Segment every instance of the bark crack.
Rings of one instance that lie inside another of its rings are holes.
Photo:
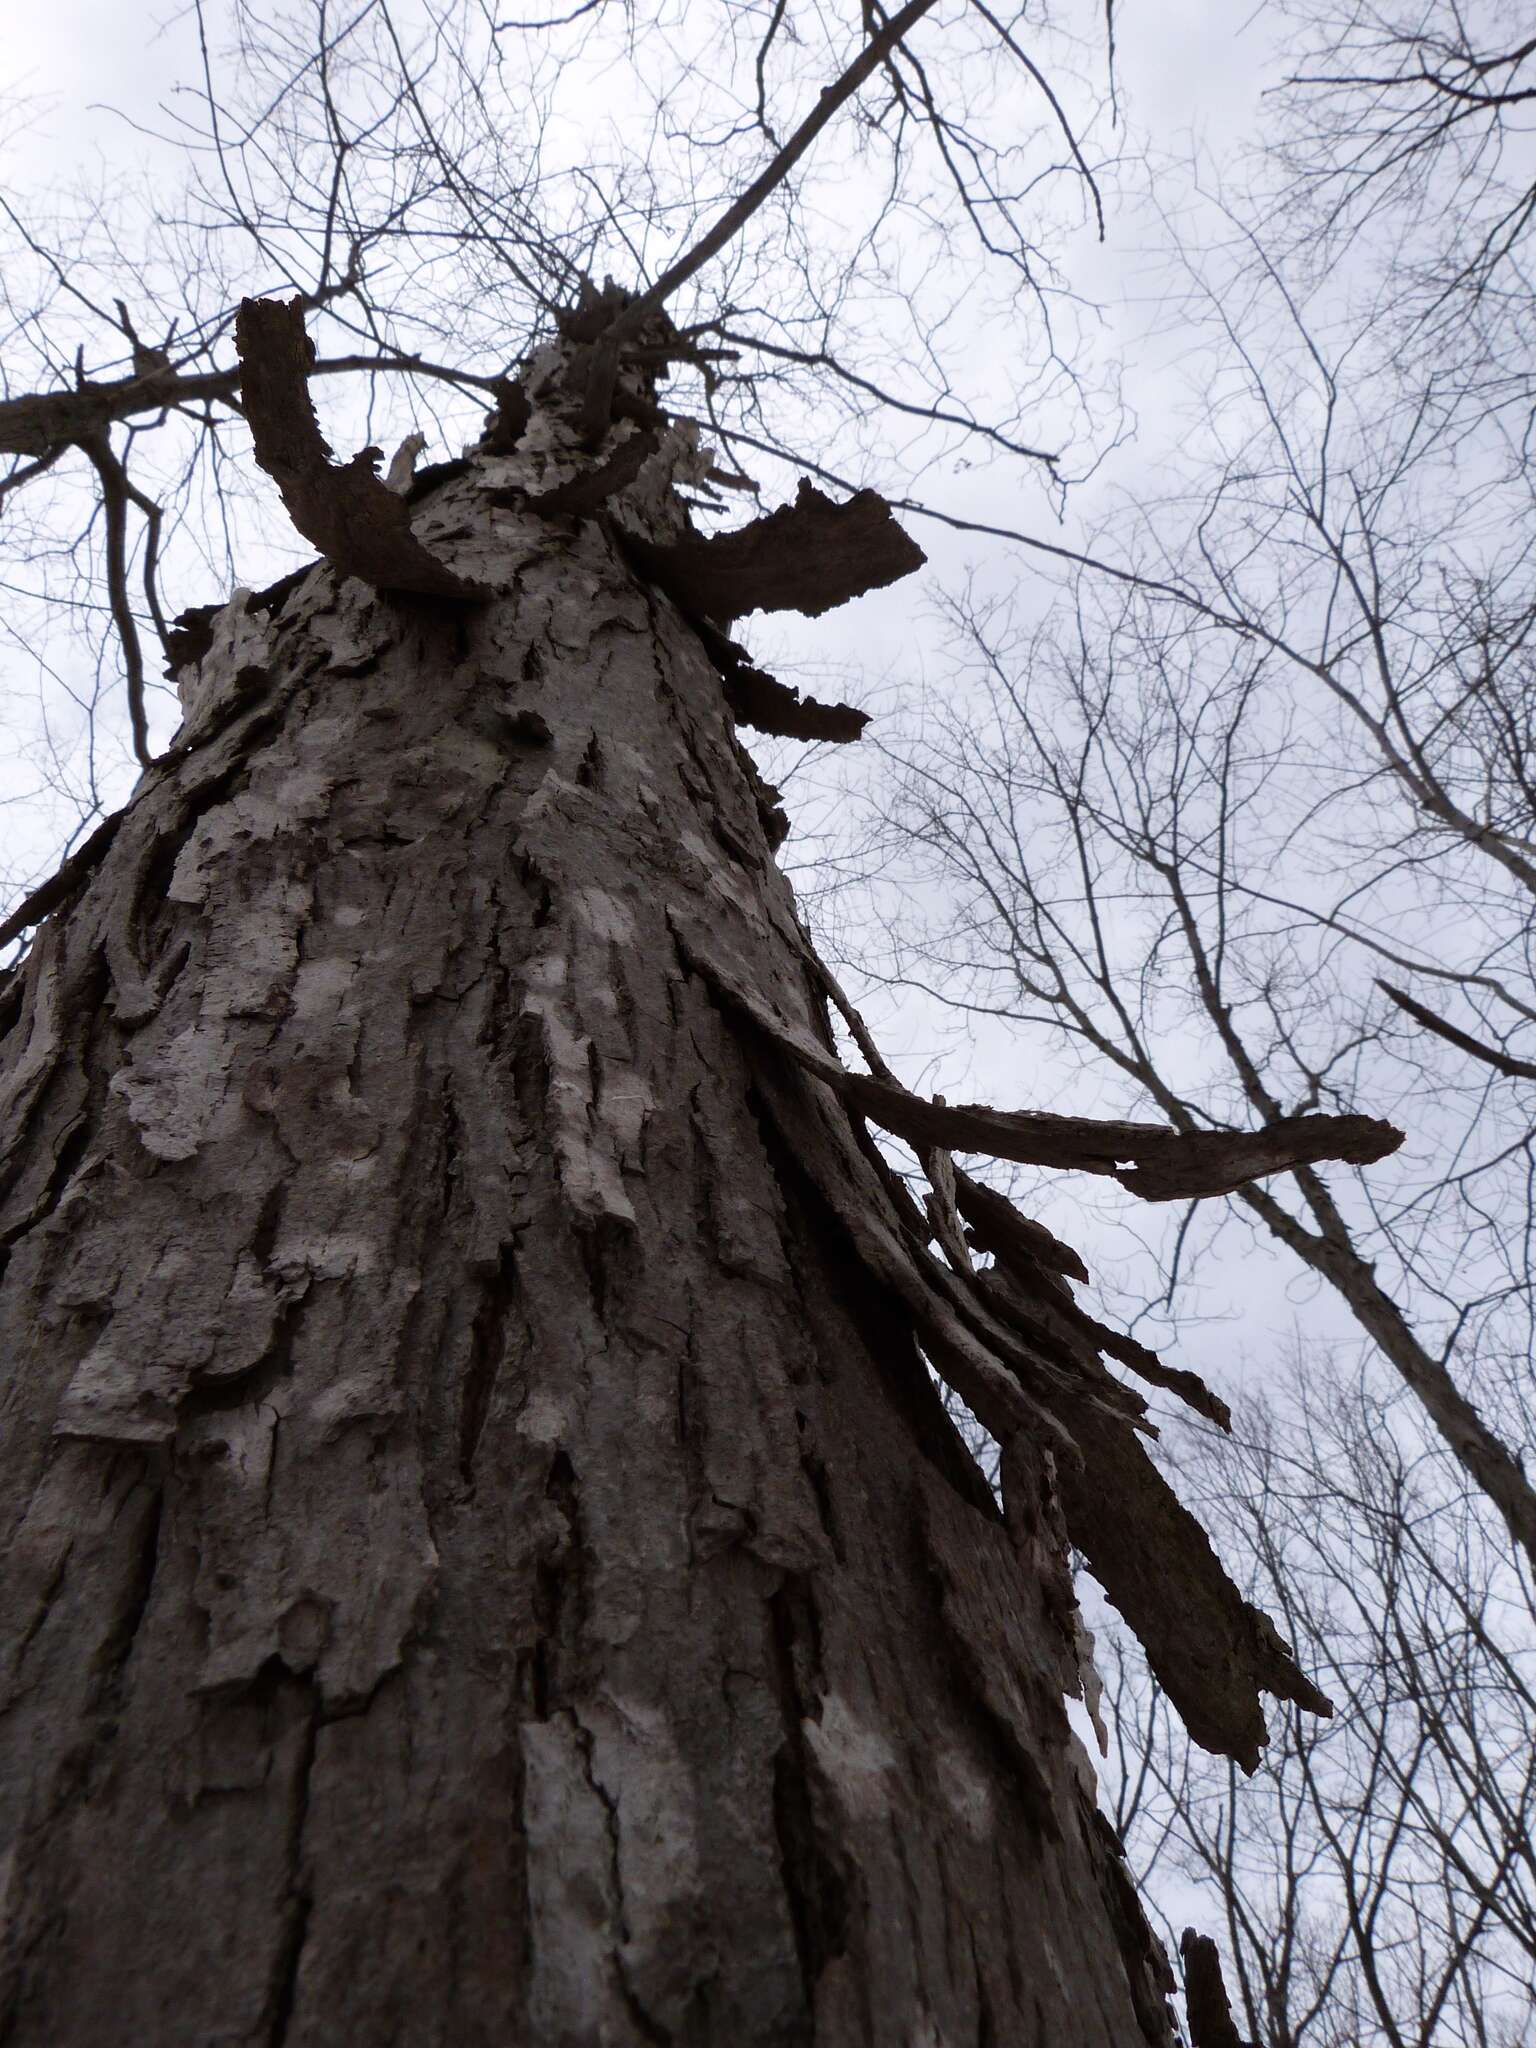
[[[822,1664],[813,1588],[807,1574],[787,1573],[765,1605],[774,1678],[785,1736],[773,1759],[772,1807],[780,1873],[803,1988],[808,2026],[814,2013],[816,1986],[828,1965],[848,1950],[852,1905],[848,1878],[827,1850],[815,1817],[814,1764],[804,1730],[805,1721],[821,1719],[821,1697],[816,1688]]]
[[[466,1485],[473,1486],[475,1458],[510,1343],[510,1323],[518,1292],[516,1249],[512,1242],[501,1245],[494,1273],[483,1284],[480,1303],[471,1326],[470,1354],[462,1387],[459,1439],[459,1470]]]
[[[102,1651],[95,1705],[108,1711],[119,1702],[128,1664],[152,1597],[159,1560],[159,1541],[164,1509],[164,1483],[156,1480],[140,1536],[133,1575],[129,1581],[119,1619]],[[116,1729],[112,1722],[103,1731],[108,1740]]]
[[[314,1901],[304,1881],[303,1849],[320,1728],[319,1706],[311,1684],[292,1675],[274,1658],[276,1683],[303,1684],[310,1702],[290,1799],[286,1841],[284,1886],[277,1903],[281,1926],[268,2001],[268,2048],[284,2048],[296,2010],[299,1974]]]

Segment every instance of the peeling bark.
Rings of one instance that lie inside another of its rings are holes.
[[[105,856],[117,831],[121,814],[113,814],[102,820],[87,837],[61,864],[55,874],[24,898],[0,925],[0,947],[7,946],[73,897],[89,874]]]
[[[1077,2048],[1169,2047],[1168,1972],[1084,1783],[1061,1699],[1078,1681],[1060,1502],[1102,1432],[1123,1464],[1144,1404],[1100,1365],[1095,1325],[1063,1295],[1071,1254],[1019,1219],[1013,1264],[975,1274],[953,1217],[965,1184],[933,1158],[949,1264],[871,1141],[830,1049],[824,987],[764,833],[773,815],[733,736],[714,661],[682,613],[644,584],[602,522],[552,523],[529,502],[587,464],[585,403],[551,409],[562,343],[527,378],[534,409],[510,456],[491,445],[414,491],[414,545],[498,594],[475,608],[376,596],[345,554],[209,616],[205,652],[180,673],[186,725],[41,925],[0,1022],[0,1543],[1,2039],[20,2048],[271,2042],[880,2048],[969,2041]],[[1003,1509],[943,1414],[924,1353],[1004,1439]],[[696,455],[673,434],[614,501],[626,525],[676,534],[666,472]],[[1251,1745],[1256,1669],[1198,1642]]]
[[[1240,2037],[1232,2016],[1215,1942],[1187,1928],[1182,1935],[1180,1947],[1185,1969],[1186,1998],[1192,2048],[1250,2048]]]
[[[694,621],[702,643],[719,666],[725,698],[735,718],[753,729],[784,737],[841,744],[858,739],[869,722],[869,715],[845,704],[828,704],[802,694],[753,664],[745,649],[702,619]]]
[[[1385,1156],[1402,1144],[1403,1134],[1385,1122],[1361,1115],[1307,1115],[1285,1118],[1252,1132],[1181,1132],[1168,1126],[993,1109],[978,1105],[953,1105],[912,1094],[889,1079],[847,1071],[828,1050],[763,996],[712,933],[703,927],[679,928],[681,944],[723,998],[745,1019],[872,1120],[914,1144],[982,1152],[1014,1161],[1107,1175],[1146,1200],[1194,1199],[1229,1193],[1262,1176],[1333,1158],[1364,1165]]]
[[[658,452],[659,438],[655,432],[641,430],[619,441],[607,459],[577,471],[572,478],[541,492],[525,493],[513,485],[493,495],[493,502],[518,504],[545,517],[589,517],[621,490],[636,481],[643,467]]]
[[[1090,1275],[1079,1254],[1040,1224],[1023,1216],[1011,1202],[962,1172],[956,1172],[956,1203],[979,1249],[1003,1257],[1023,1258],[1035,1266],[1088,1283]]]
[[[1140,1640],[1153,1670],[1195,1741],[1215,1753],[1229,1755],[1247,1772],[1256,1769],[1267,1735],[1258,1694],[1266,1691],[1321,1716],[1332,1715],[1331,1703],[1302,1673],[1269,1619],[1245,1601],[1222,1569],[1206,1534],[1132,1436],[1087,1413],[1074,1422],[1085,1457],[1080,1469],[1066,1464],[1060,1474],[1066,1526],[1093,1573]]]

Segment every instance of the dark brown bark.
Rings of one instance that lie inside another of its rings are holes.
[[[1061,1699],[1080,1679],[1061,1510],[1137,1623],[1199,1737],[1251,1764],[1264,1737],[1257,1687],[1324,1707],[1136,1446],[1144,1405],[1099,1354],[1173,1386],[1184,1379],[1074,1306],[1065,1247],[972,1194],[941,1148],[957,1115],[997,1132],[1047,1127],[1073,1160],[1172,1159],[1161,1132],[949,1111],[840,1068],[822,1008],[828,990],[765,838],[779,818],[732,735],[718,662],[685,613],[635,574],[634,536],[664,551],[687,533],[674,485],[710,458],[670,429],[636,462],[629,422],[655,395],[621,358],[594,384],[591,337],[565,338],[526,368],[524,429],[398,493],[337,499],[313,422],[272,465],[332,560],[186,627],[182,733],[121,815],[31,909],[52,914],[0,996],[0,1542],[0,1831],[5,1891],[0,2042],[104,2048],[130,2042],[657,2044],[1168,2043],[1167,1973],[1082,1777]],[[940,1408],[924,1351],[1003,1443],[1002,1510]],[[859,1112],[917,1132],[934,1191],[921,1212],[875,1150]],[[961,1197],[999,1264],[976,1274],[958,1219]],[[602,387],[611,425],[594,446],[593,390]]]
[[[1185,1969],[1186,1999],[1192,2048],[1251,2048],[1238,2034],[1232,2015],[1215,1942],[1187,1928],[1182,1935],[1180,1947]]]
[[[715,923],[784,1011],[819,1029],[815,978],[708,660],[682,617],[643,586],[597,524],[571,531],[483,500],[515,470],[494,458],[418,508],[421,546],[504,594],[481,608],[378,595],[320,564],[268,614],[236,596],[186,682],[188,721],[4,992],[0,1520],[5,1546],[0,1808],[7,1888],[0,2035],[7,2043],[671,2043],[1166,2042],[1165,1975],[1078,1774],[1060,1696],[1070,1680],[1046,1455],[1015,1431],[1006,1522],[938,1407],[910,1316],[829,1208],[817,1141],[834,1149],[845,1204],[893,1231],[884,1173],[833,1096],[791,1064],[773,1070],[678,952],[668,913]]]

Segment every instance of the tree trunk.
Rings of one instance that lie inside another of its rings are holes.
[[[1105,2048],[1169,2041],[1164,1970],[1077,1767],[1065,1716],[1044,1452],[1017,1441],[1006,1521],[939,1407],[905,1307],[860,1253],[849,1215],[881,1228],[894,1198],[851,1113],[817,1080],[746,1037],[678,947],[679,920],[721,935],[783,1014],[825,1039],[817,981],[711,661],[678,609],[636,577],[606,526],[487,502],[537,452],[447,480],[425,499],[416,533],[501,593],[484,606],[380,595],[327,565],[216,618],[179,743],[147,777],[3,992],[3,1384],[0,1789],[5,1915],[0,2040],[24,2048],[165,2044],[776,2044]]]
[[[1333,1285],[1364,1331],[1400,1376],[1472,1483],[1498,1509],[1511,1538],[1536,1570],[1536,1492],[1519,1459],[1458,1387],[1443,1362],[1428,1351],[1397,1304],[1376,1279],[1375,1263],[1361,1255],[1343,1216],[1322,1178],[1304,1166],[1294,1177],[1317,1228],[1311,1230],[1266,1189],[1250,1186],[1240,1196],[1280,1242]]]

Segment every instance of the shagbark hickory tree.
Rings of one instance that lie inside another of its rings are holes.
[[[1145,1405],[1104,1356],[1220,1415],[1203,1387],[1091,1318],[1071,1295],[1076,1255],[952,1162],[954,1149],[1113,1175],[1151,1199],[1216,1192],[1303,1159],[1376,1156],[1395,1135],[1363,1118],[1299,1118],[1245,1138],[947,1105],[902,1090],[815,954],[773,855],[784,820],[736,737],[735,722],[836,739],[859,724],[755,669],[728,629],[754,608],[825,609],[920,560],[878,496],[817,493],[722,536],[696,532],[681,494],[713,461],[693,425],[668,411],[665,373],[696,351],[652,290],[572,292],[464,457],[425,471],[330,460],[307,395],[306,295],[243,302],[226,389],[317,561],[268,589],[183,615],[167,637],[185,717],[132,794],[5,928],[33,936],[1,990],[4,1655],[0,1758],[5,1897],[0,2034],[9,2043],[1052,2043],[1171,2042],[1171,1983],[1073,1749],[1062,1698],[1082,1685],[1067,1540],[1083,1549],[1199,1740],[1251,1767],[1264,1737],[1259,1690],[1327,1710],[1268,1622],[1242,1600],[1139,1443]],[[109,475],[124,395],[81,388],[4,417],[34,464],[88,439]],[[1003,1446],[999,1503],[941,1409],[931,1364]],[[921,1207],[876,1145],[876,1128],[910,1141],[929,1184]]]

